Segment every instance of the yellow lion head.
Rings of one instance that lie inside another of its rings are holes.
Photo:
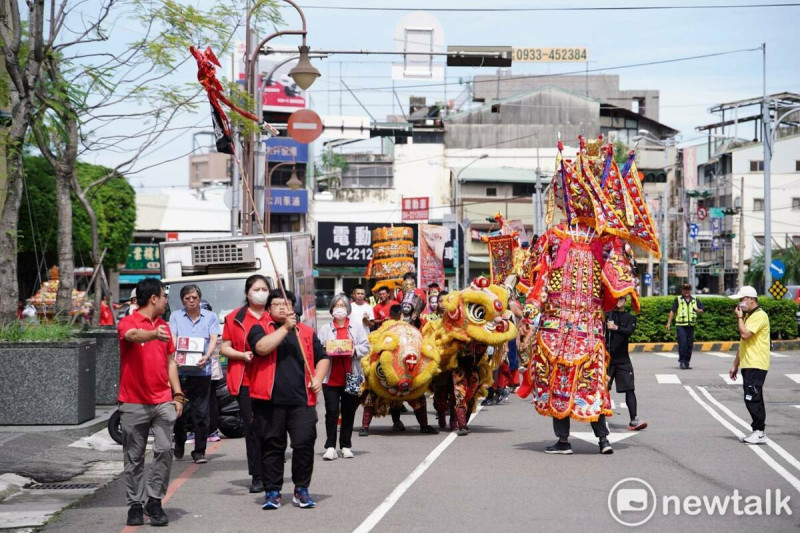
[[[494,346],[502,345],[516,337],[516,328],[511,320],[511,313],[508,307],[509,292],[503,287],[489,283],[487,278],[478,278],[467,288],[461,291],[447,294],[444,298],[443,303],[445,311],[442,318],[444,328],[452,337],[465,342],[474,341],[482,344]]]
[[[369,335],[371,354],[362,358],[361,363],[368,388],[383,398],[402,401],[416,399],[424,393],[431,381],[440,371],[439,365],[440,357],[438,348],[429,340],[424,340],[418,329],[411,325],[402,321],[387,321],[376,331]]]

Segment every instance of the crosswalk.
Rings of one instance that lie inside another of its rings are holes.
[[[675,374],[654,374],[657,384],[681,384],[683,383],[679,375]],[[743,383],[741,373],[737,374],[736,379],[733,381],[727,373],[721,373],[716,375],[727,385],[737,386]],[[797,384],[800,384],[800,374],[776,374],[779,376],[783,376],[788,379]],[[771,373],[770,378],[775,379]],[[800,408],[800,404],[796,407]]]

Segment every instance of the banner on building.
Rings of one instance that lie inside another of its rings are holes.
[[[271,46],[271,53],[267,55],[260,55],[258,64],[255,68],[258,75],[259,92],[262,96],[262,111],[270,113],[289,113],[306,107],[305,93],[288,74],[297,64],[297,48]],[[244,58],[244,43],[238,43],[236,51],[235,78],[238,82],[244,84],[245,77]]]
[[[698,175],[697,168],[698,164],[697,159],[697,147],[688,147],[683,150],[683,170],[685,191],[692,190],[697,188],[698,184]]]
[[[444,271],[444,251],[445,243],[449,240],[450,232],[449,228],[426,224],[419,225],[419,254],[418,287],[425,289],[432,283],[437,283],[440,287],[444,287],[445,272]]]
[[[490,264],[490,275],[492,283],[501,285],[512,272],[513,268],[513,252],[516,238],[511,235],[500,235],[487,238],[488,243]]]

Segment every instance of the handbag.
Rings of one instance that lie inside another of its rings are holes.
[[[347,372],[345,378],[345,384],[344,391],[348,394],[358,396],[361,394],[361,389],[364,379],[363,375],[350,372]]]

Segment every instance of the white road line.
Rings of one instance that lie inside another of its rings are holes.
[[[772,351],[774,352],[770,352],[771,357],[780,358],[787,358],[791,357],[791,356],[787,354],[783,354],[776,352]]]
[[[793,381],[794,382],[800,384],[800,374],[786,374],[786,377]]]
[[[678,359],[678,354],[670,352],[652,352],[656,355],[673,359]]]
[[[727,374],[718,374],[725,382],[726,384],[731,385],[740,385],[742,384],[742,380],[741,373],[737,373],[736,380],[731,380],[729,375]]]
[[[368,533],[373,529],[400,499],[403,495],[413,484],[433,463],[447,448],[451,444],[457,439],[457,432],[451,432],[390,494],[359,526],[355,529],[353,533]],[[469,423],[473,421],[481,409],[480,405],[476,411],[470,418]]]
[[[751,426],[712,396],[704,387],[698,387],[698,388],[704,396],[732,419],[749,430]],[[771,439],[767,438],[767,445],[774,449],[782,457],[790,464],[800,472],[800,462],[786,450]]]
[[[681,384],[680,378],[675,374],[655,374],[656,379],[659,384]]]
[[[779,474],[800,493],[800,480],[782,466],[758,445],[753,445],[739,444],[750,449],[768,465]],[[688,384],[685,388],[693,399],[699,404],[721,424],[738,438],[742,438],[746,435],[740,431],[718,413],[697,395],[697,394]]]
[[[733,358],[736,357],[732,354],[730,354],[722,352],[704,352],[707,353],[713,356],[723,358]]]
[[[628,408],[627,404],[625,402],[621,402],[620,405],[621,408],[626,409]]]

